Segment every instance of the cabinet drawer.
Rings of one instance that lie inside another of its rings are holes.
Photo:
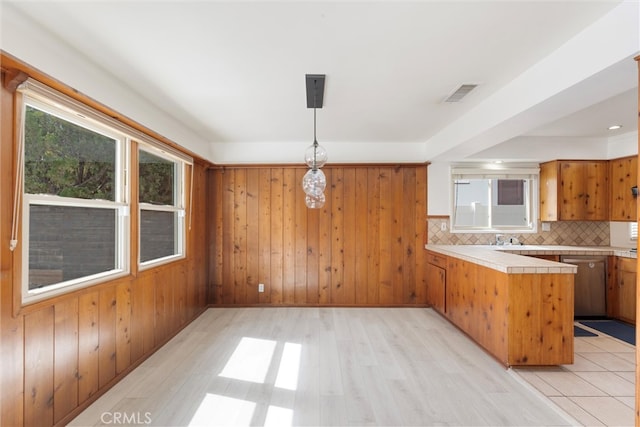
[[[428,251],[427,254],[427,261],[428,263],[436,265],[442,268],[446,268],[447,266],[447,257],[443,255]]]

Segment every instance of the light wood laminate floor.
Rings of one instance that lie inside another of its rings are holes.
[[[550,426],[569,425],[576,422],[517,375],[503,367],[430,308],[211,308],[77,417],[70,426],[141,424],[158,426],[215,425],[381,425]]]

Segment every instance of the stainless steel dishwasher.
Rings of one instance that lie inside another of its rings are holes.
[[[561,257],[561,263],[572,264],[577,266],[577,272],[575,276],[574,317],[606,317],[606,274],[607,256],[576,256],[568,255]]]

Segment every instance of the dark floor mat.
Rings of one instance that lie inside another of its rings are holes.
[[[581,328],[575,325],[574,326],[574,337],[589,337],[596,336],[598,335],[594,333]]]
[[[626,342],[635,346],[635,327],[615,320],[594,320],[592,321],[580,321],[579,323],[608,335]]]

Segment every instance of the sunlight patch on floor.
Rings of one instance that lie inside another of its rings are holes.
[[[264,424],[265,427],[289,427],[293,425],[293,410],[291,409],[270,405],[268,408]]]
[[[243,337],[225,366],[219,376],[234,379],[258,383],[264,383],[273,355],[277,341]]]
[[[295,391],[297,387],[299,372],[301,353],[302,346],[299,344],[285,342],[283,351],[275,383],[275,387]]]
[[[255,409],[257,403],[209,393],[207,393],[203,399],[196,412],[190,421],[189,426],[249,426],[251,422]]]

